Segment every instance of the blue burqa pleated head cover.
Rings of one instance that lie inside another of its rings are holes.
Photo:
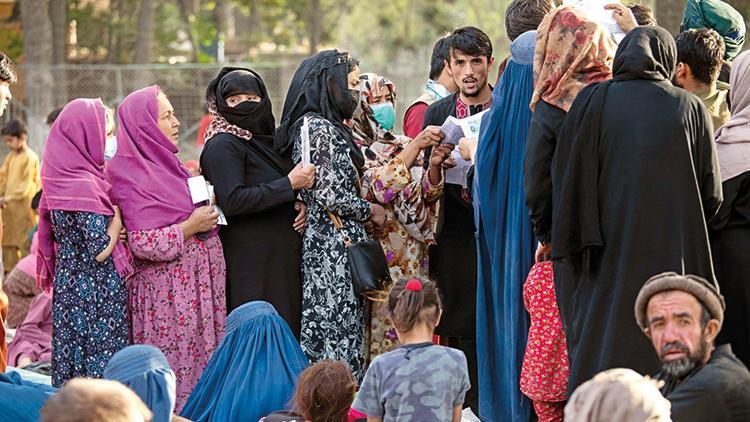
[[[41,410],[47,400],[57,392],[56,388],[47,385],[31,382],[24,380],[18,372],[12,371],[10,369],[5,373],[0,373],[0,422],[35,422],[39,420]]]
[[[520,391],[519,382],[529,323],[525,312],[522,291],[524,281],[533,263],[534,251],[533,230],[526,206],[523,184],[523,169],[526,141],[531,119],[530,103],[533,91],[533,61],[536,31],[521,34],[511,45],[511,57],[499,83],[494,91],[491,110],[484,116],[475,160],[474,201],[478,259],[477,298],[477,339],[479,406],[481,420],[510,421],[529,421],[531,403]]]
[[[164,355],[159,348],[148,345],[132,345],[114,354],[104,370],[103,377],[109,380],[117,381],[125,385],[135,392],[152,412],[154,422],[167,422],[171,420],[175,405],[176,395],[176,377]]]
[[[226,336],[213,355],[182,411],[181,416],[197,422],[208,421],[255,421],[275,411],[286,409],[293,395],[297,377],[307,366],[308,362],[290,329],[270,303],[257,301],[238,306],[227,318]]]

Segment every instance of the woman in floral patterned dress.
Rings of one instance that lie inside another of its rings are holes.
[[[110,187],[104,176],[106,134],[114,131],[114,118],[98,99],[77,99],[66,105],[52,127],[46,144],[41,176],[44,193],[41,199],[36,273],[41,286],[46,290],[53,289],[52,320],[53,327],[52,346],[52,385],[59,388],[68,380],[75,377],[101,377],[105,366],[114,353],[128,345],[128,320],[125,281],[132,272],[131,258],[118,238],[122,225],[119,211],[109,199]]]
[[[154,345],[163,351],[177,377],[176,413],[180,411],[224,334],[226,314],[225,287],[225,265],[222,248],[216,229],[218,215],[211,205],[201,206],[193,205],[187,183],[191,174],[176,157],[179,123],[167,98],[155,85],[136,91],[125,98],[118,110],[119,123],[117,152],[107,167],[107,176],[113,185],[112,198],[121,207],[130,249],[136,259],[136,273],[128,284],[128,301],[131,317],[132,343]]]
[[[364,373],[364,306],[361,298],[354,294],[346,247],[342,236],[346,236],[354,243],[368,239],[364,224],[369,219],[380,225],[384,223],[385,213],[383,207],[360,198],[358,189],[360,172],[364,165],[362,152],[354,140],[351,130],[343,121],[351,118],[359,100],[359,64],[346,53],[328,49],[304,60],[295,73],[285,103],[281,123],[276,133],[275,148],[282,153],[293,146],[293,158],[295,162],[303,161],[302,140],[301,132],[305,118],[308,122],[309,148],[310,163],[316,166],[316,179],[312,188],[301,191],[301,196],[308,208],[307,224],[303,237],[303,289],[301,347],[312,364],[327,359],[342,360],[348,363],[357,379],[362,380]],[[343,224],[341,232],[336,229],[328,212],[339,215]]]
[[[383,247],[393,280],[414,276],[425,276],[428,272],[428,246],[434,243],[437,201],[442,193],[443,185],[441,166],[450,155],[451,146],[439,146],[442,136],[438,127],[428,127],[414,139],[392,134],[395,112],[396,92],[394,83],[372,72],[361,75],[362,86],[360,104],[354,116],[354,137],[363,150],[365,162],[360,195],[368,201],[384,205],[386,212],[386,225],[379,234],[379,239]],[[386,302],[372,301],[371,306],[369,353],[370,358],[393,349],[397,342],[395,332],[389,319]],[[424,149],[433,145],[430,172],[423,171]]]

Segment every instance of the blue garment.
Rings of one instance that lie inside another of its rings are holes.
[[[529,323],[524,307],[522,292],[523,283],[533,263],[535,247],[532,226],[526,207],[523,183],[523,168],[526,140],[531,118],[530,103],[533,90],[533,54],[536,32],[530,31],[517,38],[511,46],[511,57],[498,86],[494,91],[492,109],[485,115],[475,160],[475,189],[474,200],[478,255],[477,304],[477,346],[480,419],[490,421],[529,421],[531,403],[520,391],[519,382]]]
[[[147,345],[132,345],[116,353],[109,362],[104,370],[104,378],[120,382],[135,392],[153,413],[153,422],[167,422],[171,421],[176,399],[176,378],[161,350],[153,346]]]
[[[293,395],[296,379],[309,363],[289,327],[268,302],[254,301],[236,308],[227,318],[226,336],[213,355],[203,374],[184,407],[180,415],[195,422],[210,421],[255,421],[275,411],[286,408]]]
[[[35,383],[24,380],[18,372],[10,372],[6,373],[0,373],[0,422],[35,422],[39,420],[40,416],[40,412],[46,401],[57,392],[56,388],[49,386]]]
[[[94,258],[108,246],[110,239],[107,231],[111,217],[91,212],[51,210],[52,228],[57,248],[54,275],[52,315],[53,330],[52,339],[52,386],[59,387],[72,378],[79,377],[100,378],[106,365],[114,354],[128,345],[129,335],[129,319],[126,307],[127,292],[125,283],[117,273],[113,259],[109,257],[101,263]]]

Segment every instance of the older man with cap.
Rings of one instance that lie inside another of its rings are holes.
[[[677,422],[686,421],[750,421],[750,372],[732,352],[730,344],[726,344],[715,347],[713,343],[722,326],[725,306],[724,299],[715,285],[699,277],[668,272],[651,277],[644,285],[638,294],[635,305],[636,321],[646,335],[650,338],[662,364],[662,370],[656,377],[664,382],[661,392],[672,403],[672,419]]]

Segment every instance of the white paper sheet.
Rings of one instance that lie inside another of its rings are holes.
[[[202,175],[197,176],[193,177],[187,179],[190,192],[193,204],[211,200],[211,195],[210,195],[207,187],[207,183],[205,179]]]
[[[618,0],[564,0],[562,4],[571,5],[585,12],[592,19],[598,22],[606,28],[608,29],[618,43],[623,39],[626,35],[619,26],[613,16],[613,11],[604,9],[604,5],[612,3],[618,3]]]
[[[214,205],[214,209],[218,212],[219,215],[218,220],[218,224],[221,225],[227,225],[228,223],[226,218],[223,212],[218,205],[215,204],[214,195],[214,186],[207,182],[206,181],[208,192],[209,190],[209,195],[212,199],[212,205]]]
[[[464,189],[468,187],[467,180],[468,172],[473,164],[472,161],[464,160],[461,156],[460,152],[455,148],[450,155],[456,163],[456,166],[445,170],[445,183],[461,185]]]
[[[460,139],[465,136],[463,129],[461,125],[460,120],[452,116],[449,116],[440,128],[441,131],[444,135],[443,144],[451,144],[457,147]]]
[[[303,119],[301,130],[301,148],[302,164],[305,166],[310,164],[310,150],[309,127],[308,118],[306,115]]]

